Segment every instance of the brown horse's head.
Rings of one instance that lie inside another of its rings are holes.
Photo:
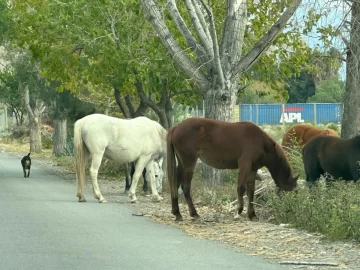
[[[290,174],[286,183],[285,182],[279,183],[279,189],[281,189],[285,191],[291,191],[295,189],[297,185],[297,181],[299,177],[299,175],[298,175],[294,177],[291,175]]]
[[[297,181],[299,177],[299,175],[293,177],[292,170],[288,160],[281,147],[276,143],[274,143],[276,155],[272,157],[271,163],[273,164],[268,167],[268,168],[279,190],[290,191],[295,189],[297,185]]]

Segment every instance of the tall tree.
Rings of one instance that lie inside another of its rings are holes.
[[[233,117],[233,111],[239,87],[239,77],[252,68],[260,58],[281,33],[301,2],[301,0],[293,0],[287,8],[285,3],[272,5],[272,1],[261,1],[262,5],[253,4],[250,8],[262,10],[258,13],[261,18],[267,17],[267,24],[262,24],[254,19],[251,26],[247,27],[249,2],[245,0],[226,0],[226,6],[223,29],[217,28],[215,15],[217,6],[216,1],[190,0],[184,1],[187,12],[183,12],[184,8],[181,3],[171,0],[167,1],[166,8],[177,28],[167,25],[160,7],[160,1],[148,0],[141,0],[143,10],[176,64],[196,85],[202,94],[205,101],[205,117],[227,121],[231,121]],[[221,172],[205,167],[203,177],[217,183],[221,182]],[[252,48],[247,47],[245,35],[255,38],[262,31],[262,37],[255,42]],[[182,34],[182,41],[176,38],[176,30]],[[267,32],[263,32],[264,27],[269,27]],[[290,40],[292,35],[287,35]]]
[[[267,3],[267,7],[272,9],[261,16],[269,16],[269,21],[274,21],[275,17],[282,13],[275,23],[251,49],[245,47],[245,35],[250,33],[247,29],[248,15],[248,4],[246,0],[231,0],[227,1],[224,20],[223,29],[217,29],[213,8],[216,2],[196,0],[192,1],[188,0],[184,1],[187,9],[187,14],[180,14],[181,5],[174,0],[167,1],[167,9],[169,13],[186,43],[182,46],[176,38],[172,29],[167,26],[159,7],[160,4],[153,0],[141,0],[143,9],[174,61],[188,77],[192,79],[203,94],[205,102],[205,117],[227,121],[231,121],[237,93],[239,86],[239,77],[256,63],[280,34],[285,27],[287,22],[300,4],[301,0],[292,1],[287,9],[284,4],[280,9]],[[258,25],[254,24],[250,30],[256,32]],[[191,25],[186,21],[185,16],[190,17]]]
[[[7,71],[14,78],[13,84],[16,84],[17,89],[16,91],[24,102],[24,107],[27,113],[29,119],[30,133],[30,152],[42,152],[41,135],[41,116],[45,108],[44,103],[40,97],[41,90],[45,87],[44,82],[40,77],[37,64],[32,61],[29,51],[16,49],[8,49],[6,55]]]
[[[360,81],[360,61],[359,63],[360,55],[360,1],[353,1],[348,3],[351,5],[351,14],[350,25],[344,27],[350,30],[349,39],[343,36],[343,39],[347,47],[346,62],[346,80],[344,98],[344,109],[342,122],[341,135],[344,138],[349,138],[359,134],[360,132],[360,93],[359,89]]]

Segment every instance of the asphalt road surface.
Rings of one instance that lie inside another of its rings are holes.
[[[75,196],[76,188],[74,184],[65,181],[37,167],[34,159],[30,177],[24,179],[20,162],[20,158],[0,153],[0,269],[125,269],[252,269],[290,269],[281,265],[269,262],[258,257],[247,256],[216,242],[194,238],[173,227],[153,223],[142,217],[132,216],[133,211],[125,205],[111,201],[106,204],[99,204],[93,197],[87,186],[85,196],[89,202],[79,204]]]

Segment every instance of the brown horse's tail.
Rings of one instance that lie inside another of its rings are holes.
[[[172,141],[172,136],[174,131],[174,127],[170,129],[169,130],[167,136],[167,175],[169,182],[171,194],[171,198],[174,199],[178,198],[178,192],[176,174],[176,163],[175,150]]]
[[[86,147],[83,140],[81,132],[84,123],[84,119],[79,119],[81,120],[76,121],[74,127],[74,137],[73,141],[74,147],[75,160],[76,174],[78,192],[84,188],[85,180],[85,164],[86,160],[85,155]],[[83,194],[77,194],[78,198],[80,196]]]

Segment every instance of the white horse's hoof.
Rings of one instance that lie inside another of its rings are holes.
[[[234,216],[234,220],[239,220],[240,219],[240,215],[238,214],[237,214]]]
[[[107,203],[107,200],[106,199],[103,199],[99,200],[99,203]]]
[[[128,194],[130,195],[128,195],[130,199],[130,202],[133,203],[137,201],[137,196],[136,198],[135,194],[131,193]]]
[[[137,198],[134,198],[129,201],[132,203],[137,203]]]

